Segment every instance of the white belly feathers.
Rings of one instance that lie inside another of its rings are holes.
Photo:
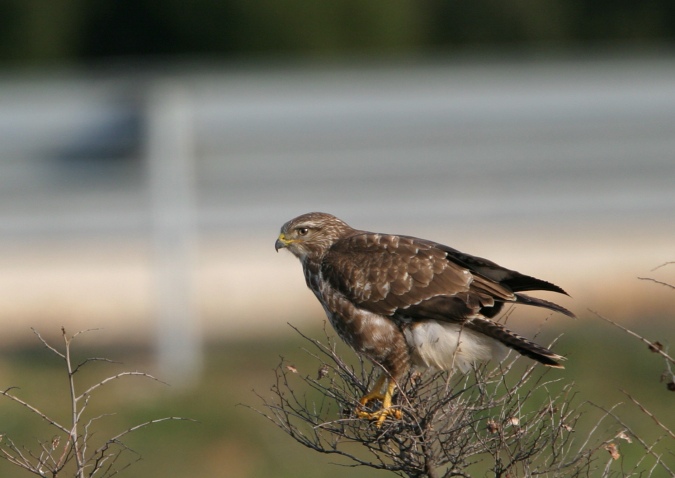
[[[473,331],[459,324],[426,321],[419,322],[404,330],[406,342],[410,348],[413,365],[441,370],[452,370],[456,367],[463,372],[468,372],[474,363],[487,361],[492,358],[500,360],[506,355],[507,349],[504,345],[491,338]]]

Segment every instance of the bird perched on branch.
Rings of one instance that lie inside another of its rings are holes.
[[[357,351],[383,367],[384,371],[374,386],[360,401],[362,407],[372,400],[382,400],[382,407],[374,412],[358,411],[358,417],[376,420],[379,427],[389,415],[400,419],[400,411],[392,407],[392,397],[397,385],[411,366],[444,370],[459,369],[465,373],[476,362],[503,357],[508,347],[547,366],[562,368],[563,357],[512,332],[493,320],[507,302],[546,308],[574,317],[570,311],[554,303],[521,294],[525,291],[541,290],[567,294],[564,290],[554,284],[507,269],[485,259],[466,254],[444,245],[415,237],[375,233],[355,229],[331,214],[312,212],[293,219],[282,226],[274,249],[286,248],[301,261],[307,284],[322,305],[332,325],[340,337]]]

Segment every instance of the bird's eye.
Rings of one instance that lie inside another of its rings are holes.
[[[298,235],[303,236],[307,235],[309,231],[309,229],[305,227],[299,227],[301,228],[297,228],[297,231]]]

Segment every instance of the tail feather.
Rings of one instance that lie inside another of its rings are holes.
[[[501,284],[508,286],[513,292],[532,291],[540,290],[543,291],[548,291],[569,295],[564,289],[550,282],[522,274],[518,273],[514,271],[510,277],[508,277],[501,281]]]
[[[565,368],[560,362],[565,360],[565,357],[556,354],[550,350],[535,343],[507,329],[502,325],[486,319],[479,318],[475,318],[465,323],[465,326],[475,331],[479,332],[492,338],[523,355],[539,362],[545,365],[556,368]]]
[[[559,312],[572,318],[577,318],[572,312],[565,308],[559,305],[552,302],[522,294],[516,294],[516,303],[541,307]]]
[[[540,307],[559,312],[572,318],[576,318],[575,314],[567,309],[555,303],[541,299],[518,293],[514,294],[516,298],[515,303]],[[504,306],[505,302],[495,301],[494,305],[483,307],[480,312],[485,317],[492,318],[500,313]]]

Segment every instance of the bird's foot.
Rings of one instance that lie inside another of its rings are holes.
[[[398,409],[394,408],[391,404],[385,405],[386,397],[385,395],[378,392],[371,392],[359,400],[361,407],[365,407],[370,401],[379,400],[383,402],[382,409],[371,412],[361,409],[357,410],[356,415],[361,419],[376,421],[376,425],[379,429],[389,415],[390,416],[398,420],[402,419],[402,412]]]
[[[359,401],[360,405],[364,408],[370,401],[379,400],[384,402],[385,398],[385,394],[381,393],[378,389],[380,387],[374,387],[372,391],[363,396]]]
[[[373,412],[369,412],[362,410],[357,411],[357,416],[361,419],[373,421],[377,421],[376,422],[377,429],[381,427],[387,417],[391,416],[393,418],[398,420],[402,419],[402,413],[400,410],[393,407],[388,407]]]

